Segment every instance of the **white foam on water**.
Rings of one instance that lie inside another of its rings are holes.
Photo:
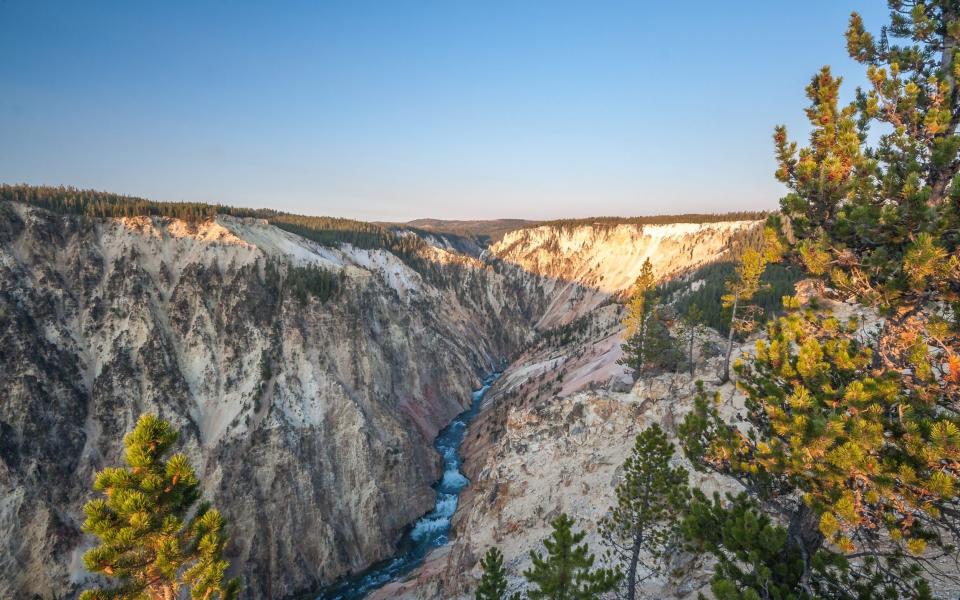
[[[439,515],[446,517],[452,517],[456,510],[458,502],[458,496],[454,494],[438,494],[438,499],[436,503],[435,512]]]
[[[437,517],[424,518],[417,522],[411,533],[411,537],[415,540],[420,540],[432,533],[445,530],[450,524],[450,517],[437,516]]]
[[[468,481],[467,478],[456,470],[445,471],[441,484],[445,488],[461,488],[467,485]]]
[[[332,594],[320,596],[317,600],[356,600],[365,596],[372,590],[410,571],[412,567],[421,562],[424,555],[431,548],[443,546],[449,542],[448,531],[457,508],[460,492],[469,484],[469,480],[460,472],[461,460],[458,449],[464,438],[468,420],[476,414],[477,404],[492,385],[486,382],[480,389],[473,392],[474,405],[472,409],[451,423],[435,442],[435,448],[444,458],[444,470],[442,478],[434,487],[437,491],[435,507],[432,511],[418,520],[407,535],[416,544],[409,554],[398,556],[385,567],[381,567],[353,582],[347,582]]]

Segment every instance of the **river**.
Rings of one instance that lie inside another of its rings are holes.
[[[420,565],[429,551],[447,543],[452,517],[457,507],[459,495],[469,482],[460,470],[461,462],[459,451],[469,424],[479,411],[484,395],[500,373],[495,373],[485,379],[481,388],[473,392],[471,406],[440,431],[433,445],[443,458],[444,468],[442,477],[433,486],[436,491],[436,501],[434,509],[415,522],[404,534],[399,542],[396,556],[373,566],[369,569],[355,576],[347,578],[323,590],[315,600],[359,600],[391,581],[401,578]]]

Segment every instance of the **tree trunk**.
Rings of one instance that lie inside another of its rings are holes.
[[[730,373],[729,369],[733,346],[734,329],[739,297],[734,295],[734,301],[732,308],[730,327],[728,337],[728,347],[726,353],[723,372],[721,379],[721,384],[730,380]]]
[[[822,546],[825,539],[819,528],[819,518],[816,512],[805,503],[801,502],[795,511],[791,515],[788,527],[788,547],[792,546],[798,549],[804,562],[804,572],[800,584],[806,590],[812,570],[811,560],[814,555]]]
[[[690,333],[689,350],[689,361],[690,375],[692,379],[695,373],[694,354],[694,349],[696,333],[696,329],[692,328]]]
[[[646,326],[649,315],[642,317],[637,333],[639,337],[639,348],[636,375],[636,379],[639,379],[642,375],[646,360]]]
[[[639,560],[639,555],[642,543],[642,533],[638,532],[634,537],[630,563],[628,568],[627,583],[627,600],[635,600],[636,596],[636,578]]]
[[[151,598],[155,600],[175,600],[175,596],[173,586],[166,584],[159,584],[155,586],[151,586],[147,591]]]
[[[946,100],[945,105],[951,112],[953,116],[950,123],[950,127],[943,134],[952,136],[957,126],[957,90],[954,72],[954,53],[957,49],[955,41],[948,28],[944,32],[940,66],[947,89],[945,94]],[[956,174],[958,162],[953,160],[948,164],[935,170],[932,174],[931,193],[927,204],[933,206],[938,205],[946,199],[947,189]],[[943,23],[948,24],[956,18],[956,12],[948,1],[943,8]]]
[[[948,105],[952,109],[952,100],[954,99],[955,85],[955,79],[953,71],[954,53],[956,49],[955,41],[949,31],[945,31],[941,59],[941,68],[948,88],[946,94]],[[949,7],[944,8],[943,20],[945,27],[949,27],[950,22],[954,20],[955,16],[955,11]]]
[[[155,575],[152,569],[149,575],[154,578],[147,586],[146,591],[147,595],[153,600],[176,600],[177,595],[174,585],[163,580],[161,576]]]

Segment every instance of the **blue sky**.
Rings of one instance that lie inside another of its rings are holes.
[[[859,10],[873,31],[885,22],[885,2],[833,0],[713,2],[460,2],[355,1],[343,2],[51,2],[43,0],[0,0],[0,182],[74,185],[168,200],[196,200],[370,219],[451,218],[547,218],[775,208],[784,189],[773,179],[772,126],[786,122],[796,137],[805,135],[803,86],[821,65],[829,64],[846,77],[848,95],[863,80],[862,69],[846,57],[843,33],[850,10]]]

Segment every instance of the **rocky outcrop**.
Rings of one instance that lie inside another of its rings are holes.
[[[182,430],[181,445],[199,468],[206,496],[220,506],[231,525],[229,553],[235,570],[245,576],[247,598],[277,598],[304,591],[390,555],[402,528],[431,507],[439,460],[430,443],[438,430],[467,405],[480,375],[524,345],[542,308],[518,285],[495,268],[437,250],[433,257],[444,280],[432,283],[386,251],[324,248],[258,221],[223,218],[198,225],[158,218],[95,220],[57,216],[20,205],[0,204],[0,458],[0,597],[68,597],[87,577],[79,558],[89,541],[79,530],[94,471],[120,460],[121,439],[143,411],[155,411]],[[312,298],[302,303],[284,290],[289,267],[318,264],[342,274],[340,294],[324,303]]]

